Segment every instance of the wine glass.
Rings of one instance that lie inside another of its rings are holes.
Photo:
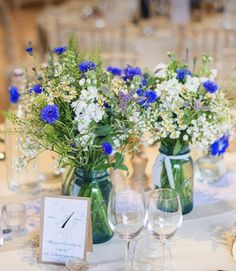
[[[182,223],[182,212],[179,197],[176,191],[169,189],[162,188],[164,189],[158,189],[152,192],[150,196],[148,207],[148,222],[147,226],[152,235],[158,239],[159,239],[162,245],[161,271],[173,270],[172,266],[171,261],[165,261],[165,253],[166,241],[173,236]]]
[[[137,185],[135,187],[125,183],[119,183],[114,185],[111,191],[109,199],[108,210],[108,221],[111,228],[121,239],[125,240],[125,271],[129,271],[129,251],[130,241],[139,234],[144,226],[146,215],[146,209],[144,193],[142,187]]]

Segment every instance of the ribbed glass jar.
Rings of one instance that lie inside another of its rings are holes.
[[[226,171],[226,169],[223,155],[217,156],[205,155],[197,160],[195,166],[196,164],[196,168],[198,175],[198,180],[204,183],[210,184],[214,184],[221,180],[221,179],[224,175]]]
[[[85,197],[90,198],[91,202],[92,227],[93,239],[93,243],[96,244],[105,242],[111,239],[113,235],[113,233],[108,223],[107,213],[107,209],[110,191],[111,191],[112,185],[109,179],[109,175],[108,171],[89,170],[81,169],[71,169],[68,175],[69,181],[68,179],[64,181],[64,194],[68,194],[72,196]]]
[[[182,209],[182,213],[185,214],[189,213],[193,208],[193,173],[194,175],[193,166],[193,162],[191,156],[189,155],[190,151],[188,145],[183,145],[177,153],[174,153],[174,145],[167,145],[161,144],[159,151],[160,151],[160,155],[164,158],[159,160],[158,168],[153,170],[158,170],[160,173],[160,184],[161,188],[171,188],[177,191],[179,195],[180,200]],[[174,188],[171,186],[169,178],[170,174],[173,176]],[[166,159],[169,159],[170,163],[170,167],[168,169],[167,166]]]

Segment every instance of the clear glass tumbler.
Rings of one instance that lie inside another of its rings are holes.
[[[26,214],[26,208],[24,204],[22,203],[9,203],[4,206],[4,208],[6,223],[7,227],[12,230],[13,236],[23,235],[25,233],[26,229],[25,230]]]

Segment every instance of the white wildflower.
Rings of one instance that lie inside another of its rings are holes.
[[[184,86],[187,90],[195,93],[195,91],[196,93],[201,83],[200,80],[196,77],[194,77],[188,76],[186,82]]]
[[[13,164],[12,165],[13,169],[14,169],[19,173],[23,171],[26,167],[27,165],[27,161],[26,161],[24,156],[20,156],[22,157],[14,157],[12,160]]]
[[[157,65],[154,70],[155,75],[159,78],[165,78],[167,75],[167,65],[166,65],[162,63],[161,63]]]
[[[85,78],[83,78],[79,81],[79,85],[82,86],[85,84]]]

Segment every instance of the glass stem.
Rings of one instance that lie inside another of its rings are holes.
[[[160,241],[162,245],[162,251],[161,266],[161,271],[164,271],[165,269],[165,253],[166,245],[166,241],[165,237],[162,237],[160,240]]]
[[[125,243],[125,271],[129,271],[129,254],[130,240],[126,240]]]

